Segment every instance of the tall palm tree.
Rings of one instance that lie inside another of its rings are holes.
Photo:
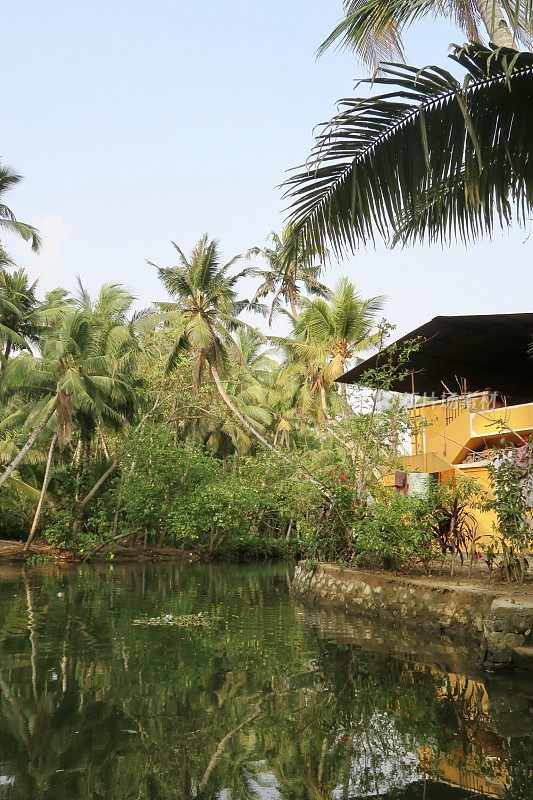
[[[0,370],[7,361],[13,351],[25,349],[29,350],[31,344],[37,344],[41,329],[34,318],[38,305],[36,294],[37,281],[30,283],[27,273],[22,269],[10,272],[5,269],[0,269]]]
[[[41,338],[57,324],[62,315],[72,302],[66,290],[58,288],[47,293],[42,301],[37,298],[37,281],[32,282],[24,269],[9,270],[0,266],[0,372],[11,356],[18,351],[31,351],[31,347],[37,346]]]
[[[38,252],[41,242],[38,231],[32,226],[17,219],[14,213],[8,206],[3,203],[3,195],[10,189],[15,186],[22,180],[22,176],[15,173],[8,167],[4,165],[0,165],[0,229],[16,234],[31,244],[32,250]]]
[[[44,339],[41,346],[42,355],[21,354],[9,362],[4,375],[3,390],[7,396],[14,395],[27,401],[26,407],[17,411],[18,419],[27,411],[25,428],[31,430],[29,437],[0,477],[0,487],[12,475],[50,422],[57,429],[59,441],[65,441],[70,437],[77,415],[98,419],[110,424],[119,424],[125,412],[134,401],[134,390],[129,372],[116,358],[95,351],[90,321],[86,313],[72,308],[63,317],[60,326]]]
[[[43,335],[56,323],[71,301],[64,289],[57,289],[47,293],[42,301],[36,297],[37,281],[31,282],[28,275],[24,269],[9,270],[0,267],[0,369],[14,352],[25,350],[30,350],[31,346],[36,346]]]
[[[77,307],[90,316],[94,329],[94,334],[104,337],[108,337],[110,331],[118,326],[128,325],[131,314],[132,306],[136,298],[122,285],[113,283],[105,283],[100,287],[96,297],[92,298],[88,290],[83,284],[80,277],[77,277],[78,289],[74,301]]]
[[[528,46],[531,39],[532,27],[531,5],[526,2],[518,4],[507,0],[422,0],[344,0],[344,17],[318,49],[320,54],[333,45],[351,50],[366,64],[376,68],[382,60],[403,59],[402,33],[412,22],[424,17],[444,16],[452,19],[470,41],[482,42],[485,36],[498,47],[514,48],[519,41]]]
[[[265,348],[264,337],[256,330],[246,327],[241,327],[232,334],[234,344],[229,347],[225,382],[228,392],[245,418],[251,421],[255,428],[264,435],[272,423],[272,415],[269,403],[269,385],[270,376],[275,365],[273,358],[274,350]],[[233,418],[227,417],[221,430],[229,436],[238,452],[248,452],[252,445],[252,439]]]
[[[383,309],[384,297],[380,296],[364,299],[359,295],[354,284],[346,277],[341,277],[333,291],[329,291],[326,298],[315,299],[305,305],[295,324],[296,339],[301,339],[315,348],[324,352],[328,363],[328,372],[333,381],[346,371],[347,365],[357,352],[372,347],[375,343],[377,316]]]
[[[300,421],[300,427],[323,421],[336,411],[335,398],[332,394],[332,384],[328,376],[328,367],[323,352],[317,353],[315,349],[292,336],[286,338],[284,347],[287,357],[281,368],[278,379],[283,388],[281,414],[278,420],[278,427],[281,440],[286,444],[292,428],[291,421],[292,414],[285,412],[283,398],[289,394],[290,404],[295,410]]]
[[[291,355],[291,361],[306,377],[306,384],[311,386],[319,398],[321,411],[325,417],[329,416],[327,394],[336,379],[345,372],[348,364],[358,351],[366,350],[375,344],[377,316],[382,309],[384,297],[375,297],[365,300],[359,296],[353,283],[343,276],[333,291],[328,293],[327,298],[317,298],[306,302],[301,313],[295,320],[293,336],[284,340],[284,346]],[[344,414],[350,411],[344,383],[341,387]]]
[[[265,337],[255,329],[246,326],[238,329],[232,336],[235,343],[234,358],[236,371],[243,373],[259,383],[264,385],[276,363],[275,358],[276,352],[274,348],[265,347]]]
[[[254,302],[273,294],[269,316],[269,327],[275,314],[280,308],[283,301],[289,306],[292,317],[296,317],[301,284],[308,294],[315,296],[325,296],[327,289],[319,280],[322,264],[317,259],[325,260],[326,254],[325,249],[305,250],[301,238],[293,236],[293,230],[288,225],[282,232],[281,236],[274,232],[269,235],[269,246],[262,249],[257,247],[249,249],[248,256],[262,255],[269,265],[266,269],[255,268],[252,273],[262,280],[254,296]]]
[[[241,256],[236,256],[224,265],[220,263],[219,243],[205,234],[197,243],[188,259],[180,248],[173,243],[179,258],[179,265],[165,268],[157,267],[158,275],[168,293],[175,298],[173,302],[162,302],[158,304],[162,311],[173,315],[177,333],[177,339],[166,366],[169,371],[175,368],[182,354],[188,353],[193,356],[194,372],[193,383],[194,391],[198,392],[206,371],[209,371],[221,400],[244,429],[269,449],[274,449],[272,445],[239,409],[237,403],[230,397],[222,378],[228,375],[231,353],[236,348],[232,334],[244,325],[238,317],[243,310],[254,307],[252,302],[238,299],[237,286],[240,279],[250,273],[250,267],[231,275],[230,270]]]
[[[112,375],[126,373],[134,383],[136,377],[136,359],[139,350],[132,307],[135,298],[129,291],[119,284],[104,283],[93,299],[78,277],[78,291],[74,298],[75,305],[87,318],[91,332],[91,347],[94,354],[106,359]],[[78,420],[82,449],[86,455],[89,450],[91,441],[99,429],[100,421],[97,414],[79,409]],[[105,423],[110,427],[121,428],[125,419],[131,418],[134,406],[129,395],[119,416]],[[83,466],[86,459],[82,457],[80,461]]]
[[[268,389],[267,405],[272,418],[271,429],[272,427],[274,445],[290,448],[293,443],[296,432],[304,428],[304,419],[307,419],[308,414],[302,412],[302,376],[300,370],[291,369],[286,362],[276,365],[271,371],[266,382]]]
[[[246,432],[306,476],[309,481],[322,490],[325,496],[330,497],[323,486],[304,465],[295,463],[286,454],[276,450],[274,446],[243,413],[228,392],[223,379],[228,376],[232,349],[236,346],[231,334],[245,325],[237,316],[245,309],[257,309],[257,303],[238,299],[236,287],[239,280],[251,272],[247,268],[233,275],[229,271],[239,257],[235,257],[224,265],[220,264],[218,243],[215,239],[210,241],[206,233],[198,242],[188,260],[180,248],[174,244],[180,262],[177,266],[162,268],[155,265],[163,285],[175,301],[158,303],[159,308],[171,317],[177,333],[177,339],[167,363],[167,370],[175,369],[183,353],[192,355],[194,366],[194,388],[199,389],[204,373],[208,369],[219,396],[232,415]]]
[[[452,58],[463,66],[468,74],[463,86],[450,73],[438,67],[417,68],[400,64],[386,65],[373,84],[383,87],[383,93],[372,97],[358,97],[342,101],[340,113],[326,124],[316,143],[309,165],[297,171],[286,183],[295,235],[301,236],[306,246],[319,248],[329,241],[337,255],[354,250],[358,244],[373,240],[377,233],[388,242],[472,240],[493,230],[495,224],[507,225],[514,219],[524,223],[533,207],[533,54],[471,45],[453,48]]]

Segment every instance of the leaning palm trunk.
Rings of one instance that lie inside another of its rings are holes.
[[[58,436],[57,432],[53,435],[49,450],[43,482],[41,492],[36,510],[28,538],[23,548],[23,552],[27,552],[33,540],[39,524],[43,505],[51,475],[54,449]]]
[[[83,513],[85,508],[89,504],[101,487],[104,484],[117,468],[120,462],[120,458],[116,457],[108,468],[96,482],[84,498],[77,502],[75,514],[72,526],[72,539],[74,543],[82,526]]]
[[[257,710],[222,738],[218,744],[198,785],[198,795],[204,792],[206,788],[213,770],[216,766],[232,737],[259,716],[261,712],[259,708]]]
[[[321,490],[321,491],[329,500],[329,495],[326,491],[321,483],[301,464],[295,464],[294,460],[285,453],[279,450],[260,433],[246,418],[239,410],[235,404],[228,395],[224,388],[218,371],[214,365],[211,365],[211,373],[217,389],[221,398],[230,411],[245,430],[271,451],[277,454],[279,458],[294,467],[305,473],[310,482]]]
[[[289,301],[291,310],[292,318],[296,320],[297,314],[297,309],[294,291],[290,291],[289,296]]]
[[[17,468],[24,459],[26,455],[33,446],[42,432],[46,425],[53,415],[56,409],[57,403],[57,399],[56,399],[40,421],[25,444],[14,458],[0,477],[0,487],[4,484]]]
[[[508,24],[503,15],[499,4],[497,0],[474,0],[491,41],[498,47],[507,47],[513,49],[517,46]]]
[[[211,365],[211,373],[217,389],[221,398],[225,404],[244,429],[265,446],[272,451],[276,451],[274,445],[265,438],[246,418],[240,411],[228,395],[223,385],[218,371],[214,365]]]
[[[120,452],[115,454],[114,459],[111,464],[96,482],[83,499],[77,498],[76,503],[75,515],[72,525],[72,533],[73,541],[75,541],[77,534],[80,530],[82,525],[83,513],[86,507],[92,500],[102,486],[110,477],[118,467],[125,452],[125,448]],[[140,431],[153,413],[161,403],[160,393],[158,393],[155,401],[151,408],[145,413],[135,428],[135,431]]]

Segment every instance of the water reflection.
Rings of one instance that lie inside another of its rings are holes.
[[[194,798],[229,800],[302,800],[376,798],[391,800],[466,800],[480,795],[516,800],[533,799],[533,685],[508,678],[486,681],[477,672],[470,653],[443,642],[407,642],[402,634],[326,612],[295,608],[287,592],[290,576],[286,567],[183,567],[158,565],[30,571],[1,569],[0,586],[0,798],[56,800],[188,800]],[[187,614],[209,609],[218,615],[212,627],[186,629],[133,626],[133,619],[166,613]]]

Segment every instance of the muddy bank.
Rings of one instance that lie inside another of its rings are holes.
[[[191,551],[168,547],[127,547],[114,542],[95,552],[90,560],[94,562],[99,561],[109,561],[111,557],[117,562],[168,561],[176,560],[186,563],[197,563],[200,559],[199,555]],[[58,548],[41,541],[34,542],[28,552],[24,552],[24,543],[19,541],[5,540],[0,540],[0,563],[10,563],[45,560],[59,563],[64,562],[80,563],[88,559],[83,554],[67,548]]]

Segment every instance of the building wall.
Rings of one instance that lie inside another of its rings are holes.
[[[446,424],[447,411],[445,403],[435,403],[430,405],[420,406],[410,410],[410,416],[415,432],[413,439],[413,453],[424,454],[433,453],[451,464],[461,464],[469,452],[496,445],[503,438],[514,444],[521,443],[518,435],[527,436],[533,432],[533,403],[484,410],[469,408],[461,411]]]
[[[495,538],[498,528],[498,520],[495,511],[483,511],[478,508],[470,508],[469,510],[476,519],[478,526],[478,534],[481,538],[481,543],[486,544]],[[456,468],[458,472],[465,477],[474,480],[480,487],[482,491],[488,498],[492,497],[491,483],[487,466],[479,464],[463,464]]]
[[[487,497],[491,497],[491,487],[487,462],[463,463],[470,453],[507,444],[516,445],[533,433],[533,403],[491,408],[492,395],[488,392],[454,399],[455,407],[448,401],[436,401],[419,405],[409,411],[414,428],[413,441],[413,455],[400,458],[401,468],[408,472],[428,472],[438,475],[439,480],[446,481],[457,471],[476,482]],[[476,520],[481,543],[486,544],[495,539],[497,532],[497,516],[494,512],[473,507],[468,510]]]

